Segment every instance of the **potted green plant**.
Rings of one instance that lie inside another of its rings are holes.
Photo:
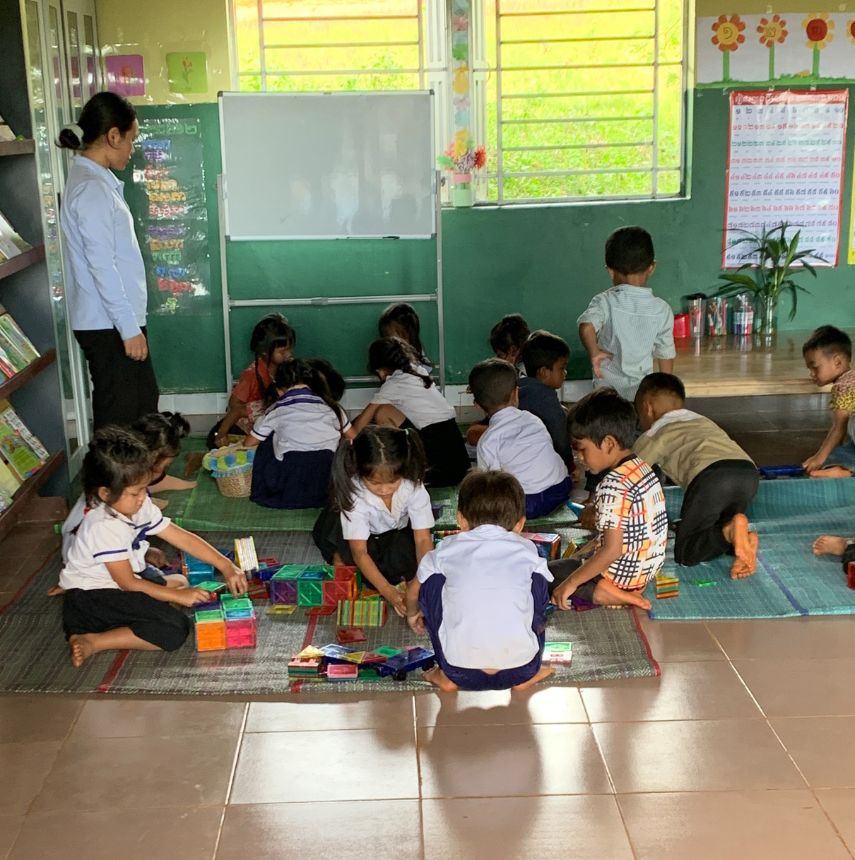
[[[744,235],[730,246],[744,245],[742,258],[748,260],[734,272],[727,272],[719,275],[719,279],[726,283],[718,289],[718,295],[729,296],[750,292],[757,306],[755,322],[758,331],[768,336],[776,334],[779,298],[789,292],[791,299],[791,309],[788,319],[792,321],[797,313],[798,291],[810,293],[794,279],[806,272],[816,278],[816,270],[808,261],[825,262],[823,258],[815,254],[814,250],[799,249],[800,229],[788,237],[787,232],[791,225],[785,222],[768,229],[763,227],[759,233],[739,230]]]

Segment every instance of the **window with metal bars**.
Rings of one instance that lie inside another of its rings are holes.
[[[647,199],[682,195],[684,175],[687,20],[684,0],[471,0],[472,132],[477,143],[487,145],[488,164],[478,183],[478,199],[499,204],[588,199]],[[450,103],[449,4],[442,0],[233,0],[237,84],[242,91],[433,89],[437,94],[437,152],[442,151],[454,134]]]

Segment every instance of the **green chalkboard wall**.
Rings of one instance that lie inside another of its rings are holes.
[[[728,105],[727,92],[706,90],[693,93],[691,198],[685,200],[449,210],[443,212],[447,382],[464,383],[470,367],[488,353],[487,334],[494,321],[506,312],[520,311],[533,327],[546,327],[568,338],[573,354],[569,376],[582,379],[590,372],[576,334],[575,320],[594,293],[609,286],[601,257],[604,240],[618,225],[638,223],[650,230],[656,243],[658,267],[651,286],[677,310],[685,294],[710,289],[719,271],[723,217]],[[321,242],[247,242],[228,245],[229,285],[234,298],[431,292],[435,283],[435,244],[427,241],[347,241]],[[224,391],[215,182],[219,165],[217,105],[139,108],[141,117],[197,116],[204,125],[206,190],[210,230],[211,296],[204,315],[155,314],[149,322],[158,374],[165,392]],[[298,353],[326,355],[348,375],[363,374],[366,345],[375,335],[378,306],[297,307],[286,310],[298,330]],[[847,266],[845,238],[838,269],[822,271],[800,304],[798,318],[789,324],[784,305],[781,328],[808,328],[830,320],[855,327],[855,267]],[[242,309],[232,312],[232,361],[236,370],[249,362],[248,333],[261,311]],[[849,227],[854,123],[850,122],[847,150],[843,234]],[[436,317],[430,305],[422,305],[427,349],[436,355]]]

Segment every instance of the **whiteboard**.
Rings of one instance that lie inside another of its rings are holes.
[[[399,92],[285,93],[221,93],[219,98],[223,177],[224,234],[231,240],[400,237],[424,239],[435,234],[436,177],[433,126],[433,100],[431,91]]]

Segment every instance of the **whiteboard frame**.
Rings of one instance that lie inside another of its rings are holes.
[[[435,303],[437,311],[439,388],[444,394],[446,386],[446,355],[444,333],[442,210],[440,192],[441,174],[438,168],[433,171],[432,183],[434,234],[422,236],[394,236],[380,237],[388,240],[407,239],[425,240],[434,239],[436,248],[436,291],[432,293],[361,296],[333,296],[293,298],[235,299],[230,298],[228,286],[228,244],[233,241],[251,241],[247,239],[230,239],[227,234],[226,217],[227,212],[224,174],[218,175],[217,180],[224,344],[225,354],[226,391],[231,392],[234,382],[231,352],[231,337],[230,314],[232,308],[247,307],[315,306],[404,302],[417,303]],[[435,94],[432,90],[421,91],[429,94],[430,124],[433,131],[435,120]],[[345,376],[345,382],[362,383],[376,381],[370,376]],[[378,236],[364,237],[341,237],[319,236],[314,238],[330,241],[364,238],[376,240]],[[310,237],[263,237],[263,240],[291,241],[311,238]],[[222,93],[218,93],[221,144],[222,148]],[[373,92],[360,92],[359,95],[371,95]],[[431,148],[433,152],[433,134]]]
[[[436,95],[433,89],[426,90],[364,91],[263,92],[219,91],[218,96],[218,107],[220,131],[220,142],[222,170],[220,183],[222,188],[224,226],[222,231],[229,241],[241,242],[246,241],[301,241],[367,239],[383,239],[420,240],[433,238],[438,230],[439,218],[435,206],[431,208],[433,215],[432,232],[424,234],[387,235],[373,234],[356,234],[342,235],[330,234],[318,235],[244,236],[232,237],[228,220],[228,176],[226,170],[226,157],[224,127],[224,97],[260,97],[319,98],[327,96],[353,97],[362,97],[376,95],[393,96],[427,95],[430,108],[430,164],[435,166],[437,155],[435,149],[435,103]],[[432,170],[431,194],[434,199],[440,195],[440,176],[438,171]]]

